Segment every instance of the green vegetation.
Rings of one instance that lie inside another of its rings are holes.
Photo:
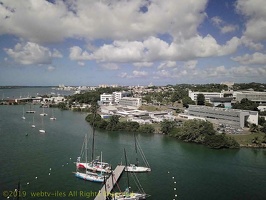
[[[239,144],[232,138],[223,134],[221,135],[216,133],[213,127],[212,123],[211,123],[207,121],[199,120],[193,119],[195,120],[188,120],[184,122],[182,126],[176,126],[175,127],[173,123],[167,122],[165,121],[161,123],[162,131],[164,133],[177,138],[183,141],[187,142],[191,142],[205,145],[210,148],[220,149],[221,148],[239,148]]]
[[[200,92],[197,96],[197,105],[205,105],[205,96],[201,93]]]
[[[261,132],[257,132],[259,133],[246,134],[242,135],[232,135],[232,136],[237,142],[243,146],[257,145],[266,144],[266,134]]]
[[[94,121],[93,117],[94,118],[93,114],[89,114],[86,118],[86,122],[87,120],[93,127],[93,122],[95,127],[96,128],[109,131],[124,131],[131,132],[150,133],[154,133],[155,131],[154,127],[151,125],[146,124],[144,125],[139,125],[139,123],[135,122],[131,122],[121,121],[119,120],[119,116],[115,115],[111,116],[108,120],[102,119],[100,115],[97,114]]]
[[[240,103],[237,103],[232,106],[233,109],[238,109],[247,110],[258,111],[257,106],[258,108],[258,104],[254,102],[247,99],[248,98],[243,98],[245,99],[242,99]]]

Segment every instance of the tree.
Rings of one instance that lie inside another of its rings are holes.
[[[188,107],[189,103],[190,105],[194,105],[196,103],[189,97],[187,96],[182,99],[183,107],[189,108]]]
[[[251,124],[250,127],[250,131],[253,132],[258,132],[258,130],[259,130],[257,125],[255,124]]]
[[[243,98],[245,99],[242,99],[240,103],[237,103],[232,106],[233,109],[238,109],[247,110],[258,111],[257,106],[258,108],[258,104],[254,102],[247,99],[248,98]]]
[[[154,133],[155,131],[154,127],[152,125],[148,124],[143,124],[145,125],[141,125],[138,130],[138,132],[145,133]]]
[[[265,123],[261,126],[263,127],[259,130],[265,133],[266,135],[266,123]]]
[[[167,120],[163,120],[160,124],[161,125],[161,129],[162,133],[167,134],[168,134],[173,130],[176,125],[176,122]]]
[[[197,96],[197,105],[205,105],[205,96],[201,93],[200,92]]]

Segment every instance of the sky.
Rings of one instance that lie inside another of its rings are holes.
[[[266,83],[266,7],[265,0],[144,0],[32,0],[0,0],[0,85],[53,86],[61,84],[75,86],[97,86],[101,84],[114,85],[155,85],[180,84],[184,83],[195,84],[230,82],[241,83],[255,82]]]

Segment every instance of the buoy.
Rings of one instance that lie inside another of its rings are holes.
[[[176,190],[176,188],[173,189]]]
[[[34,178],[37,179],[37,176]]]
[[[27,185],[29,185],[29,182],[27,182]]]
[[[169,170],[168,173],[169,175]]]

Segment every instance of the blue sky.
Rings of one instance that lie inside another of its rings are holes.
[[[12,0],[0,0],[0,85],[57,85],[61,84],[70,85],[85,85],[96,86],[100,84],[137,85],[161,85],[186,83],[257,82],[266,83],[266,54],[265,50],[266,32],[266,5],[264,0],[145,0],[78,0],[74,1],[66,0],[26,0],[22,1]]]

